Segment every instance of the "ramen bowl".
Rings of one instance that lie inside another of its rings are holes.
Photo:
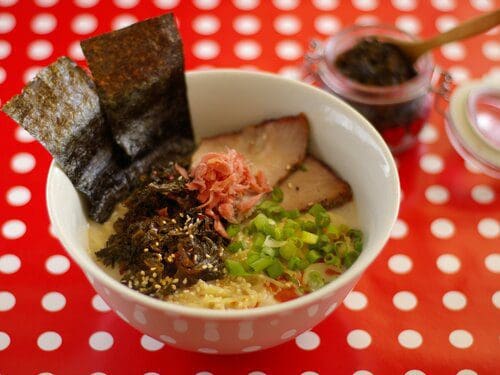
[[[389,150],[381,137],[366,119],[342,101],[323,91],[308,85],[270,74],[232,70],[215,70],[187,73],[188,94],[194,131],[197,139],[240,129],[263,120],[302,112],[307,115],[311,126],[309,149],[311,153],[337,171],[352,187],[360,224],[365,236],[363,251],[355,263],[335,280],[315,292],[279,304],[243,310],[213,310],[184,306],[151,298],[126,287],[106,273],[94,260],[88,250],[88,219],[84,202],[69,180],[55,162],[50,167],[47,185],[47,201],[50,218],[60,241],[74,262],[81,268],[93,287],[119,317],[140,331],[177,348],[213,354],[243,353],[257,351],[281,344],[310,329],[328,317],[343,300],[381,251],[389,236],[399,209],[399,181],[394,161]]]

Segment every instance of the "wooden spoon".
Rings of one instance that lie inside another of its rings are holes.
[[[409,57],[413,63],[418,60],[419,57],[432,49],[447,43],[467,38],[486,31],[500,24],[500,9],[495,10],[468,20],[462,23],[456,27],[446,32],[437,35],[429,39],[421,41],[404,41],[397,39],[388,39],[387,41],[395,45],[401,49],[403,53]]]

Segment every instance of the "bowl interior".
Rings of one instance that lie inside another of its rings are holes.
[[[270,310],[284,309],[325,295],[360,275],[378,254],[387,240],[398,211],[399,203],[399,182],[393,158],[381,137],[365,119],[345,103],[322,91],[302,83],[267,74],[232,70],[216,70],[205,72],[193,72],[187,74],[188,93],[194,130],[197,138],[233,131],[265,119],[304,112],[311,123],[311,136],[310,149],[313,154],[337,171],[352,186],[362,229],[366,236],[365,246],[361,255],[352,267],[338,279],[316,292],[293,301],[274,306],[262,307],[253,310]],[[109,288],[117,290],[131,298],[166,309],[193,314],[203,314],[206,310],[174,305],[155,300],[130,290],[112,279],[95,264],[87,250],[88,245],[87,232],[88,224],[84,204],[65,174],[53,163],[49,175],[47,186],[47,201],[50,217],[59,238],[70,255],[89,276],[97,278]],[[213,314],[236,315],[243,312],[233,311],[229,312],[209,312]]]

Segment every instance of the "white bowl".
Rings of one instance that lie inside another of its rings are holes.
[[[334,281],[315,292],[281,304],[239,311],[216,311],[183,306],[165,302],[145,296],[122,285],[107,274],[95,263],[87,251],[88,243],[87,235],[88,223],[85,207],[76,190],[55,162],[51,164],[47,185],[47,202],[50,218],[62,244],[70,256],[81,268],[96,291],[120,317],[142,332],[179,348],[207,353],[237,353],[255,351],[280,344],[317,325],[339,305],[367,268],[379,254],[388,239],[399,209],[399,179],[393,158],[380,135],[365,119],[348,105],[329,94],[311,86],[274,75],[234,70],[217,70],[213,71],[187,73],[187,85],[193,125],[197,138],[236,130],[265,119],[304,112],[311,123],[310,151],[316,156],[339,172],[352,186],[365,241],[361,255],[351,268]]]

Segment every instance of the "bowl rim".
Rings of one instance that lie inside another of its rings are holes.
[[[186,72],[187,79],[208,76],[240,76],[255,77],[261,79],[273,80],[279,83],[285,83],[324,97],[334,102],[352,115],[365,129],[373,137],[390,166],[390,177],[395,188],[395,193],[390,207],[393,214],[391,221],[378,241],[372,246],[373,250],[366,257],[359,259],[346,271],[337,278],[318,290],[292,300],[272,305],[240,310],[216,310],[182,305],[153,298],[131,289],[117,281],[97,265],[93,259],[79,251],[74,250],[71,244],[73,242],[65,232],[61,230],[62,224],[59,220],[53,203],[56,198],[52,187],[56,185],[55,169],[62,171],[53,159],[48,172],[46,187],[46,201],[50,220],[55,229],[58,239],[74,262],[79,266],[88,278],[98,279],[103,286],[119,294],[124,298],[149,308],[156,309],[166,312],[170,315],[221,320],[231,320],[245,318],[255,318],[266,315],[283,314],[300,307],[309,305],[322,300],[331,293],[358,279],[380,253],[388,240],[393,226],[398,216],[400,199],[400,186],[398,173],[394,159],[382,137],[368,121],[354,109],[343,101],[320,89],[300,81],[288,79],[272,73],[248,71],[236,69],[213,69],[204,71],[190,71]]]

